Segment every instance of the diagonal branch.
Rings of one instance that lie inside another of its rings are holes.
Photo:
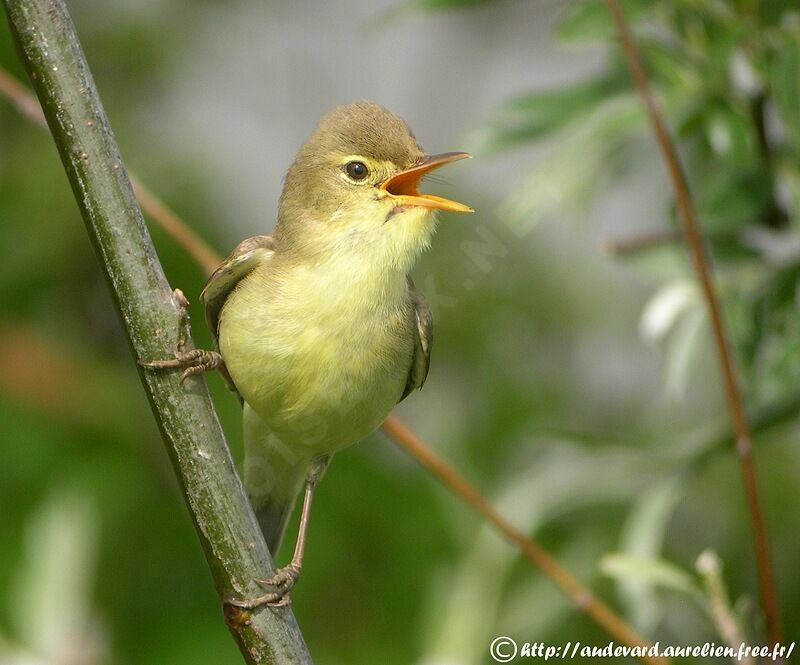
[[[652,94],[637,47],[633,40],[624,15],[617,0],[605,0],[615,23],[631,73],[644,105],[673,189],[681,222],[696,274],[709,310],[714,340],[722,373],[724,386],[734,433],[755,545],[761,601],[766,620],[769,642],[777,645],[781,640],[781,624],[765,522],[760,500],[750,433],[735,373],[734,364],[722,319],[721,311],[711,279],[711,271],[702,241],[688,184],[674,144],[671,139],[665,122]]]
[[[631,647],[642,647],[645,654],[651,646],[610,608],[596,597],[553,558],[550,554],[520,531],[496,510],[485,498],[456,471],[437,455],[413,432],[394,416],[390,415],[383,424],[383,430],[406,450],[443,484],[461,498],[480,514],[505,538],[518,547],[526,558],[549,577],[557,587],[571,599],[577,609],[585,614],[617,640]],[[643,654],[639,659],[652,665],[668,663],[667,659]]]
[[[489,524],[520,549],[528,560],[552,580],[574,603],[576,607],[621,643],[633,647],[649,647],[648,643],[607,606],[597,599],[538,545],[514,527],[473,487],[456,471],[440,458],[396,416],[390,415],[382,427],[392,440],[414,458],[431,474],[485,518]],[[172,210],[152,195],[142,198],[141,193],[148,191],[141,185],[136,189],[142,209],[209,273],[222,259],[211,250],[210,258],[197,249],[206,245]],[[27,119],[37,122],[36,115],[28,112],[36,103],[22,86],[0,68],[0,90]],[[640,660],[651,665],[668,663],[668,659],[642,655]]]
[[[36,90],[91,239],[106,276],[135,359],[163,358],[173,352],[180,336],[191,342],[181,303],[172,294],[155,253],[67,10],[60,0],[4,0],[10,27],[23,61]],[[259,528],[236,472],[203,379],[193,379],[189,390],[184,390],[176,375],[145,373],[140,376],[167,447],[211,570],[217,592],[223,601],[230,595],[253,597],[259,590],[253,579],[272,569],[272,563]],[[248,664],[311,663],[302,635],[290,610],[266,611],[251,615],[226,605],[226,620]],[[36,118],[33,104],[27,104],[28,118]]]
[[[188,227],[169,209],[167,205],[145,187],[133,173],[129,172],[128,175],[137,199],[142,209],[178,244],[198,262],[208,276],[219,266],[221,259],[201,238]],[[35,97],[29,93],[27,89],[4,69],[0,66],[0,92],[16,107],[20,114],[32,123],[47,129],[47,122],[41,108]]]
[[[135,175],[131,174],[130,178],[134,193],[142,209],[180,246],[202,267],[207,277],[221,264],[221,257],[213,250],[193,231],[188,227],[170,210],[166,204],[149,190]]]

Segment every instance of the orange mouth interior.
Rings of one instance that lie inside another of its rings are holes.
[[[461,203],[433,195],[423,194],[418,191],[418,185],[421,178],[426,174],[451,162],[470,157],[469,153],[459,152],[428,156],[422,163],[396,174],[384,181],[379,188],[392,198],[397,200],[398,205],[405,205],[458,212],[475,212],[472,208]]]

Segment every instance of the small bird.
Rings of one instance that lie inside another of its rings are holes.
[[[243,607],[285,604],[300,574],[313,491],[335,452],[357,442],[376,429],[397,403],[424,384],[429,369],[432,340],[432,311],[407,275],[422,252],[430,246],[436,211],[473,212],[467,205],[417,191],[422,176],[444,165],[470,156],[462,151],[427,156],[404,121],[376,103],[362,101],[339,107],[324,116],[288,170],[279,204],[278,219],[273,235],[245,239],[210,277],[200,297],[219,351],[196,350],[177,354],[175,358],[147,363],[152,368],[183,368],[182,378],[217,367],[243,401],[244,485],[271,552],[276,554],[298,495],[305,484],[305,495],[292,562],[261,583],[273,589],[257,599],[234,602]]]

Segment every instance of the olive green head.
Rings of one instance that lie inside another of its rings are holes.
[[[432,229],[433,210],[472,211],[467,206],[435,196],[421,194],[416,190],[419,179],[426,173],[446,163],[468,156],[464,153],[429,156],[423,151],[405,121],[374,102],[361,101],[336,108],[323,117],[316,129],[301,148],[287,174],[280,201],[278,223],[275,233],[276,243],[293,248],[315,248],[322,252],[347,244],[371,246],[379,242],[413,243],[416,235],[422,244],[426,243]],[[410,228],[398,229],[401,224]]]

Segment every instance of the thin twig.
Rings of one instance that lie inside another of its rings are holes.
[[[679,214],[694,267],[709,310],[713,334],[733,428],[753,534],[756,554],[761,601],[766,621],[768,637],[771,644],[779,644],[782,631],[768,540],[759,494],[750,433],[735,373],[733,360],[723,323],[719,304],[712,284],[709,265],[704,249],[688,184],[674,144],[671,139],[664,120],[651,92],[638,50],[634,42],[625,18],[617,0],[605,0],[615,23],[634,82],[641,96],[673,189]]]
[[[577,609],[584,613],[620,642],[632,647],[649,648],[649,644],[626,624],[617,614],[601,601],[594,597],[591,592],[576,579],[549,554],[515,527],[504,517],[462,476],[437,455],[415,434],[396,417],[391,414],[383,424],[383,430],[397,442],[431,473],[495,527],[504,537],[519,548],[527,559],[546,574],[573,602]],[[646,663],[667,663],[665,658],[644,655],[639,658]]]
[[[639,252],[661,247],[681,241],[681,237],[678,232],[667,230],[642,233],[621,238],[609,238],[601,240],[598,248],[605,253],[614,256],[622,256],[639,253]]]
[[[0,92],[12,103],[19,113],[31,123],[36,124],[47,130],[47,122],[36,97],[26,89],[24,85],[22,84],[5,69],[0,66]]]
[[[382,427],[393,441],[419,462],[427,470],[458,496],[484,516],[488,522],[522,551],[524,555],[570,597],[579,609],[607,631],[612,637],[629,646],[649,647],[648,643],[631,629],[625,622],[603,603],[599,601],[540,547],[515,528],[492,507],[490,503],[462,478],[458,473],[432,452],[428,446],[394,415],[390,415]],[[209,249],[207,253],[197,249],[206,246],[171,209],[151,195],[139,199],[141,206],[153,221],[160,226],[208,272],[221,262],[221,257]],[[31,96],[18,84],[14,86],[0,86],[0,91],[8,97],[20,110],[30,106],[25,96]],[[646,663],[668,663],[668,659],[645,655],[639,659]],[[137,197],[147,190],[141,185],[137,190]],[[25,118],[32,119],[26,112]],[[6,73],[0,67],[0,74]]]
[[[156,222],[160,227],[200,265],[208,276],[221,264],[221,257],[194,232],[177,217],[164,202],[151,192],[135,175],[131,174],[131,182],[137,199],[142,208],[152,220]]]
[[[169,209],[167,205],[150,191],[133,173],[129,172],[129,178],[141,208],[179,245],[200,265],[208,276],[219,266],[221,259],[198,235],[187,226]],[[5,69],[0,66],[0,92],[11,102],[21,115],[32,123],[47,129],[47,122],[36,97]]]
[[[68,11],[61,0],[5,0],[5,9],[20,56],[33,83],[88,232],[109,285],[135,360],[162,358],[174,352],[180,338],[191,348],[191,338],[182,303],[172,294],[148,234]],[[174,374],[146,372],[139,368],[141,379],[170,456],[223,606],[226,622],[248,664],[294,665],[311,663],[304,641],[290,608],[247,614],[225,602],[231,597],[253,597],[261,591],[254,579],[272,571],[272,562],[259,527],[236,471],[204,380],[196,376],[187,390]],[[32,105],[24,106],[30,119],[36,118]]]

